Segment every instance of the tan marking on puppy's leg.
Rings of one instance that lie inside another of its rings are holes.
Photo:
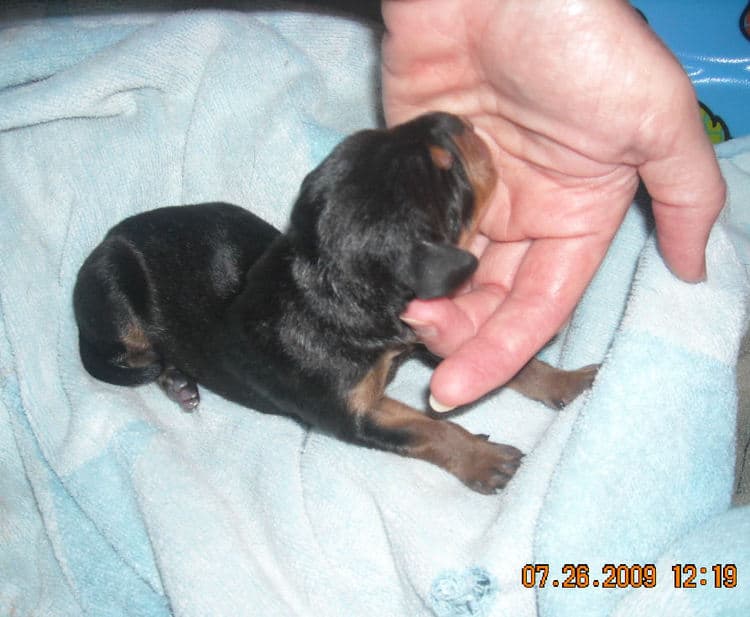
[[[596,376],[598,369],[598,365],[591,365],[572,371],[567,371],[553,367],[545,362],[532,358],[506,385],[527,397],[541,402],[554,409],[561,409],[571,402],[581,393],[590,388]]]
[[[384,396],[375,407],[367,413],[367,422],[376,428],[378,436],[394,434],[402,444],[395,450],[400,454],[433,463],[454,475],[472,489],[485,494],[490,494],[505,486],[518,468],[523,454],[515,447],[491,442],[484,436],[474,435],[456,424],[448,421],[436,420],[400,402]]]
[[[393,361],[401,352],[400,350],[387,350],[380,357],[373,367],[365,376],[350,392],[348,396],[348,408],[352,411],[358,413],[364,413],[371,409],[383,396],[384,391],[388,381]]]
[[[458,425],[451,422],[434,419],[405,404],[385,396],[384,392],[393,361],[402,352],[390,350],[385,352],[362,380],[350,391],[347,402],[354,429],[353,440],[359,443],[432,463],[450,472],[471,488],[479,492],[489,494],[505,486],[520,464],[522,453],[512,446],[493,443],[484,436],[473,435]]]
[[[134,368],[138,368],[150,365],[158,360],[158,355],[154,350],[147,336],[139,324],[135,322],[131,322],[126,329],[120,340],[125,347],[127,352],[127,361],[128,365]]]

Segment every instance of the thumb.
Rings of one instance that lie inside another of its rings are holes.
[[[726,189],[714,151],[704,131],[700,121],[697,117],[672,154],[664,158],[647,162],[638,169],[652,199],[652,206],[660,252],[667,265],[676,276],[687,282],[699,282],[706,278],[705,251],[711,229],[725,203]]]

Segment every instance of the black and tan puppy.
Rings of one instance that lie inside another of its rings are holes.
[[[512,446],[495,444],[452,423],[434,419],[383,394],[395,358],[415,343],[414,333],[398,318],[410,300],[447,295],[472,274],[478,262],[465,248],[474,232],[496,179],[485,146],[466,123],[452,115],[435,112],[389,130],[365,130],[346,139],[305,179],[284,235],[238,206],[210,204],[164,208],[131,217],[116,225],[82,265],[74,292],[74,307],[80,335],[80,351],[84,366],[94,376],[112,384],[135,385],[158,380],[169,396],[189,410],[198,405],[198,383],[239,404],[267,413],[290,415],[348,441],[427,460],[454,474],[473,489],[487,493],[505,485],[518,466],[522,454]],[[528,395],[554,405],[562,405],[591,384],[592,370],[566,373],[532,361],[511,384]]]

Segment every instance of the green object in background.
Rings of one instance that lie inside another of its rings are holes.
[[[706,131],[712,143],[717,144],[725,141],[730,138],[729,130],[723,119],[719,116],[714,114],[704,103],[700,103],[700,109],[703,122]]]
[[[707,133],[714,144],[750,134],[750,79],[750,0],[687,0],[631,0],[652,28],[676,56],[694,85]]]

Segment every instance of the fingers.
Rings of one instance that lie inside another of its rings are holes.
[[[445,357],[451,354],[470,338],[476,334],[480,327],[495,311],[506,296],[506,291],[499,287],[486,287],[473,290],[455,300],[445,298],[413,301],[401,319],[412,327],[422,343],[432,352],[438,356]]]
[[[442,298],[424,301],[412,301],[401,318],[413,328],[423,344],[434,353],[443,357],[450,355],[461,345],[477,333],[481,325],[487,321],[505,299],[513,283],[518,268],[530,246],[530,241],[491,243],[486,237],[479,235],[472,244],[471,250],[480,260],[479,268],[469,286],[458,291],[453,299]]]
[[[603,257],[612,235],[577,238],[538,240],[532,245],[519,269],[512,290],[471,338],[465,338],[436,369],[431,380],[432,400],[437,410],[445,410],[471,402],[507,382],[560,328],[568,318]],[[439,310],[452,318],[450,329],[456,328],[456,333],[449,336],[449,347],[471,330],[469,326],[478,315],[467,313],[482,304],[462,297],[464,311],[440,306]],[[462,319],[458,313],[465,312]]]
[[[493,3],[466,3],[461,0],[382,0],[381,9],[386,29],[381,48],[381,81],[383,92],[383,111],[388,126],[403,122],[428,111],[441,110],[463,115],[478,110],[476,87],[485,80],[474,60],[473,54],[468,53],[467,34],[481,30],[474,25]]]
[[[698,282],[706,279],[705,250],[711,229],[724,204],[726,188],[712,148],[697,118],[697,126],[687,130],[676,152],[668,157],[646,163],[640,167],[639,172],[653,200],[652,204],[660,251],[667,265],[676,276],[688,282]]]

